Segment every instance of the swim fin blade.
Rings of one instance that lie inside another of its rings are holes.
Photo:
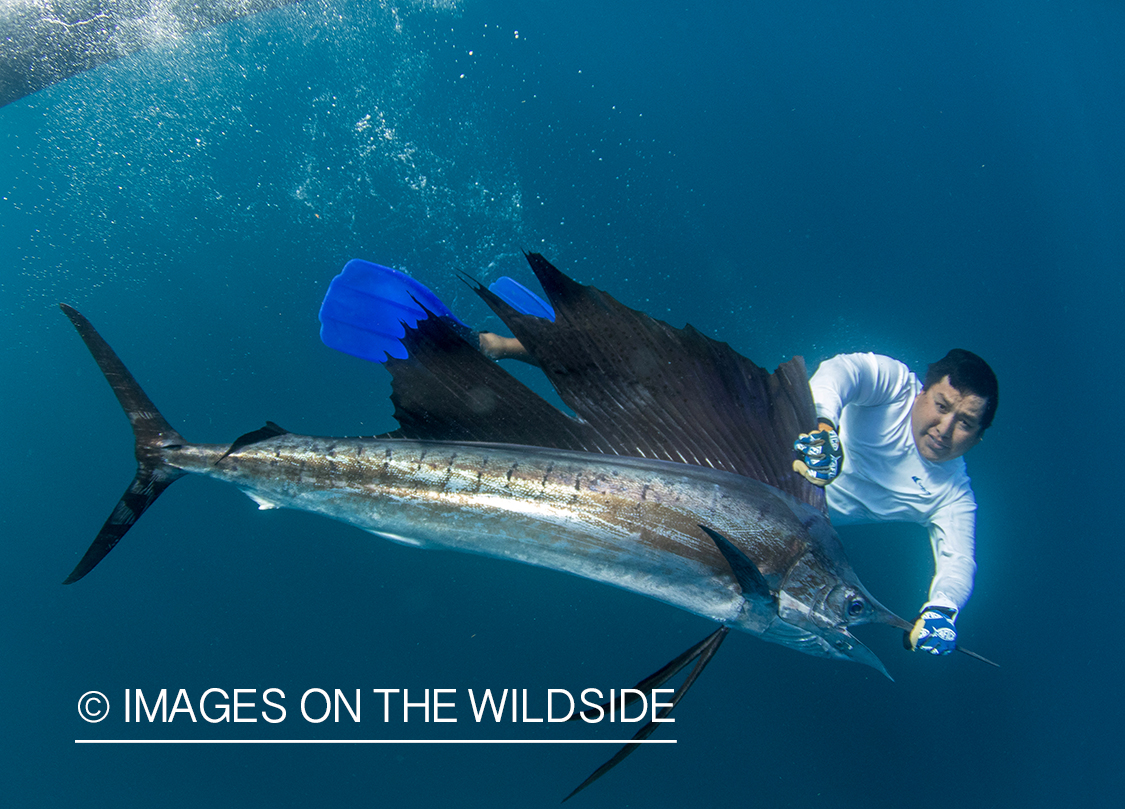
[[[487,289],[522,314],[543,318],[555,322],[555,311],[549,303],[512,278],[503,276],[491,284]]]
[[[412,328],[432,314],[449,319],[466,330],[470,330],[430,289],[401,271],[353,258],[331,282],[319,312],[321,340],[329,347],[362,359],[382,363],[389,357],[405,359],[408,353],[402,343],[406,328]],[[513,279],[504,276],[488,287],[491,291],[521,313],[554,321],[555,313],[550,304]]]
[[[330,347],[353,356],[379,363],[385,362],[388,356],[404,360],[408,353],[401,342],[407,328],[412,328],[431,313],[441,317],[446,317],[467,328],[431,290],[402,272],[366,261],[356,259],[348,262],[330,284],[319,312],[322,341]]]

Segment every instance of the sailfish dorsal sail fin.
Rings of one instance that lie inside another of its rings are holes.
[[[473,287],[527,349],[577,419],[560,412],[474,348],[440,318],[421,320],[403,339],[409,358],[386,363],[394,378],[392,399],[400,429],[388,435],[416,438],[516,443],[674,461],[714,468],[757,479],[824,511],[824,493],[792,471],[792,442],[799,433],[815,425],[815,411],[802,358],[794,357],[771,374],[723,343],[707,337],[688,325],[682,330],[623,305],[602,290],[573,281],[537,253],[526,256],[556,314],[555,321],[521,313],[479,284]]]

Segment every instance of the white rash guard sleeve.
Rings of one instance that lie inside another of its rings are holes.
[[[925,460],[917,451],[911,427],[911,408],[923,385],[906,365],[888,357],[868,353],[839,355],[823,362],[810,381],[818,416],[836,423],[845,454],[842,474],[825,489],[831,518],[836,525],[890,521],[919,523],[928,529],[936,567],[927,604],[960,610],[971,596],[975,573],[974,546],[976,504],[963,458],[938,464]]]

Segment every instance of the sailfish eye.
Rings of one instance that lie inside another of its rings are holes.
[[[848,602],[847,607],[847,615],[852,618],[858,617],[863,614],[866,608],[866,603],[861,598],[855,598]]]

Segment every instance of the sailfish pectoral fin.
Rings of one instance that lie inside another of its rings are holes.
[[[728,626],[722,626],[706,638],[683,653],[665,666],[636,685],[636,690],[643,692],[657,687],[665,683],[695,659],[696,664],[672,699],[653,720],[646,724],[632,737],[632,741],[624,746],[610,759],[603,764],[563,799],[564,803],[603,776],[640,746],[640,742],[648,737],[657,729],[659,722],[666,718],[692,685],[713,657],[729,631]],[[613,705],[608,705],[609,711],[613,709]]]
[[[774,597],[763,575],[754,562],[728,539],[716,531],[699,523],[699,527],[707,534],[719,549],[730,566],[747,600],[774,601]]]

